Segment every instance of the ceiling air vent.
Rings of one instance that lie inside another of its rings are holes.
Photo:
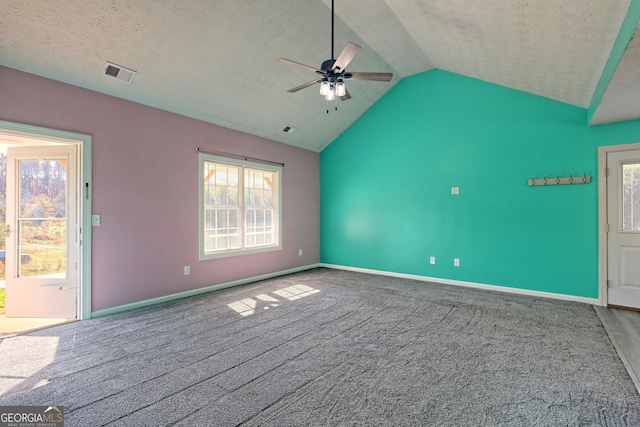
[[[127,83],[131,83],[136,73],[136,71],[108,62],[107,61],[104,71],[104,75],[123,81]]]
[[[286,126],[283,130],[283,132],[290,134],[293,134],[296,130],[296,128],[290,126]]]

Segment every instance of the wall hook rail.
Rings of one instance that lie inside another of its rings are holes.
[[[533,177],[528,180],[528,186],[540,186],[563,185],[586,184],[591,183],[591,176],[587,176],[585,172],[582,176],[578,175],[573,177],[572,173],[569,177],[561,177],[558,175],[555,177],[547,177],[546,175],[542,178],[537,178]]]

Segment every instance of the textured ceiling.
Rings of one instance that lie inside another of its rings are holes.
[[[591,120],[592,125],[614,122],[624,120],[631,120],[640,118],[640,26],[638,26],[606,90]]]
[[[631,0],[336,0],[335,55],[350,41],[363,47],[346,70],[395,73],[391,83],[358,81],[346,82],[353,99],[328,106],[314,86],[293,94],[285,91],[315,78],[313,73],[275,61],[281,57],[316,67],[331,56],[330,0],[2,0],[0,19],[0,64],[316,151],[323,149],[403,77],[437,68],[509,87],[581,107],[588,107],[627,12]],[[102,74],[106,60],[138,71],[131,85],[107,77]],[[602,101],[616,104],[617,97],[625,94],[626,76],[616,94],[606,93]],[[638,61],[621,64],[637,82]],[[291,135],[281,131],[287,125],[298,129]],[[637,37],[628,50],[638,51]]]

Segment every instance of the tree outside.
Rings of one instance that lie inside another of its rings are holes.
[[[20,160],[21,186],[19,198],[19,209],[18,232],[20,237],[19,254],[19,273],[21,277],[60,273],[66,271],[66,202],[65,198],[66,182],[66,165],[64,161],[54,160]],[[3,231],[6,227],[6,154],[0,153],[0,226]],[[5,280],[5,261],[6,239],[5,233],[0,232],[0,280]]]

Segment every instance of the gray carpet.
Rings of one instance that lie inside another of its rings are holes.
[[[335,270],[318,269],[99,319],[70,324],[0,341],[0,405],[64,405],[67,426],[239,426],[374,426],[640,426],[640,398],[591,306]]]

